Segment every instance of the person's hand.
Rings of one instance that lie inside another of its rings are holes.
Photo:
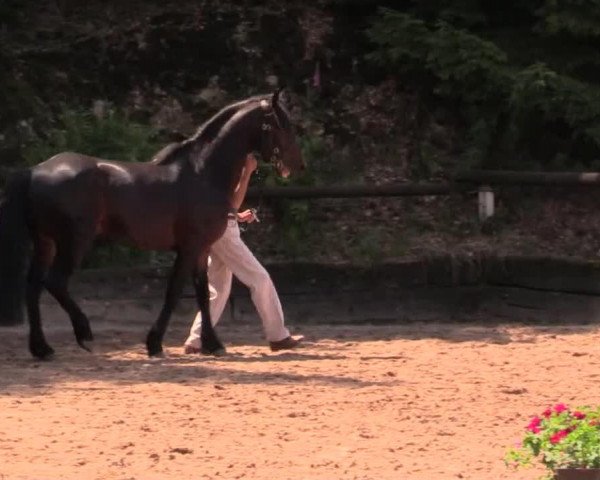
[[[238,212],[237,217],[238,222],[243,223],[252,223],[256,221],[259,222],[258,218],[254,209],[249,209],[242,212]]]
[[[249,174],[250,172],[250,174],[256,170],[258,166],[258,163],[254,155],[250,154],[246,157],[245,169],[246,169]]]

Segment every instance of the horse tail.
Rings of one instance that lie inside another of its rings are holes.
[[[31,172],[28,170],[14,174],[7,183],[4,198],[0,206],[0,326],[16,325],[24,322],[24,311],[27,271],[31,240],[31,235],[27,219],[28,215],[27,201],[31,180]]]

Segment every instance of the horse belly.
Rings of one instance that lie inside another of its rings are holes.
[[[98,235],[108,240],[117,241],[145,250],[169,250],[174,247],[175,241],[172,225],[165,221],[161,222],[160,219],[153,218],[149,215],[142,215],[137,218],[125,218],[117,214],[106,213],[98,225]]]
[[[140,248],[148,250],[170,250],[174,248],[175,244],[175,238],[173,234],[173,230],[171,226],[165,225],[163,226],[152,226],[150,227],[146,226],[144,233],[138,235],[133,239],[136,245]]]

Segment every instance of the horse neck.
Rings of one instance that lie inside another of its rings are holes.
[[[204,168],[210,179],[210,184],[231,196],[240,179],[246,156],[260,147],[260,141],[262,112],[260,107],[256,107],[245,113],[238,118],[234,118],[225,132],[216,139],[204,159]]]

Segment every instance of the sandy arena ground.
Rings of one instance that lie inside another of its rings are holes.
[[[25,327],[0,328],[0,480],[33,479],[413,479],[534,479],[542,470],[512,472],[503,465],[504,450],[516,442],[530,417],[552,403],[593,404],[600,403],[600,334],[596,326],[515,327],[474,324],[421,324],[382,326],[298,326],[293,331],[306,335],[305,347],[292,353],[271,353],[264,344],[258,325],[221,324],[218,331],[228,347],[230,355],[218,359],[183,355],[180,347],[188,322],[174,321],[166,337],[167,358],[149,361],[141,344],[150,322],[127,327],[108,322],[95,326],[97,337],[93,355],[77,348],[63,317],[56,326],[46,321],[49,342],[58,350],[53,362],[33,361],[26,350]]]

